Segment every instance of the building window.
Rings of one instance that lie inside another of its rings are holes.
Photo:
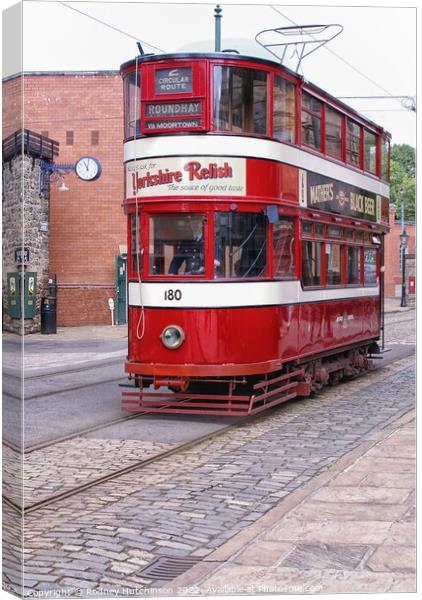
[[[372,285],[376,284],[377,280],[376,269],[376,249],[364,249],[364,281],[365,285]]]
[[[316,149],[321,149],[321,129],[322,107],[322,103],[315,98],[304,92],[302,96],[302,143],[308,146],[310,146]]]
[[[360,166],[360,139],[361,127],[356,123],[349,119],[346,119],[347,130],[346,147],[346,158],[348,162],[357,166]]]
[[[356,284],[360,283],[360,248],[355,246],[347,246],[347,284]]]
[[[311,286],[321,286],[321,274],[322,270],[321,266],[322,252],[322,242],[307,241],[302,242],[302,281],[304,287]]]
[[[277,139],[284,142],[294,143],[295,139],[295,123],[296,119],[295,104],[295,85],[276,75],[274,79],[274,100],[273,117],[274,121],[273,128],[273,136]]]
[[[341,246],[338,244],[334,244],[326,243],[327,269],[327,274],[326,281],[327,285],[340,285],[342,280],[341,275]]]
[[[336,158],[341,159],[342,157],[342,123],[343,117],[339,112],[329,107],[326,107],[326,134],[325,132],[326,140],[326,153]]]
[[[249,68],[227,67],[215,67],[214,72],[214,129],[222,131],[246,132],[264,135],[268,133],[267,118],[267,73]]]
[[[151,216],[149,231],[149,257],[150,265],[149,269],[151,275],[181,275],[198,276],[204,274],[204,232],[205,216],[196,214],[170,214]]]
[[[98,145],[99,143],[99,132],[98,130],[94,130],[92,131],[91,132],[91,145]]]
[[[66,131],[66,145],[73,145],[74,143],[74,132],[72,131]]]
[[[274,224],[273,235],[274,276],[276,278],[291,278],[294,274],[294,223],[292,220],[282,219]]]
[[[376,135],[364,129],[364,166],[365,170],[370,172],[374,174],[376,173]]]
[[[224,277],[230,278],[235,277],[265,277],[267,269],[267,248],[266,219],[262,213],[247,213],[217,212],[214,217],[215,237],[214,276],[219,278]]]

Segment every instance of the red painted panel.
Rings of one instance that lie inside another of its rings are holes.
[[[298,169],[289,165],[268,160],[247,158],[247,195],[254,198],[264,198],[268,200],[274,199],[276,201],[283,200],[298,203]]]
[[[186,374],[186,365],[237,364],[260,363],[280,359],[284,361],[325,351],[337,347],[379,336],[379,325],[378,298],[357,299],[273,307],[198,310],[194,309],[180,309],[171,311],[160,309],[145,309],[145,335],[140,341],[136,334],[141,309],[133,307],[129,308],[129,360],[144,363],[154,363],[184,366],[183,370]],[[178,350],[167,350],[159,339],[163,328],[174,323],[183,328],[187,339]]]

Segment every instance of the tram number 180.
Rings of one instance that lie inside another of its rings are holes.
[[[180,301],[182,298],[182,293],[180,289],[168,289],[170,290],[165,290],[164,295],[164,300],[167,301],[174,301],[172,300]]]

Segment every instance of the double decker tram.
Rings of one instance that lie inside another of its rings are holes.
[[[297,396],[307,396],[324,386],[369,369],[382,332],[383,238],[389,227],[389,134],[301,76],[272,61],[221,52],[209,54],[144,55],[122,65],[125,111],[125,212],[128,218],[128,301],[129,343],[125,368],[136,389],[123,392],[123,409],[129,411],[240,415],[253,414]]]

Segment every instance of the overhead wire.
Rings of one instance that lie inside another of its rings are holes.
[[[396,96],[384,87],[368,76],[355,66],[336,52],[327,46],[322,46],[323,50],[324,49],[340,60],[350,68],[375,86],[379,89],[385,92],[388,96],[397,100]],[[279,10],[273,5],[268,6],[285,19],[295,26],[300,27],[300,25]],[[315,39],[312,34],[308,34],[314,39]]]
[[[64,2],[59,0],[57,0],[57,3],[62,5],[69,9],[74,11],[92,20],[109,28],[138,42],[161,53],[165,53],[166,51],[143,40],[138,37],[128,33],[100,19]]]

